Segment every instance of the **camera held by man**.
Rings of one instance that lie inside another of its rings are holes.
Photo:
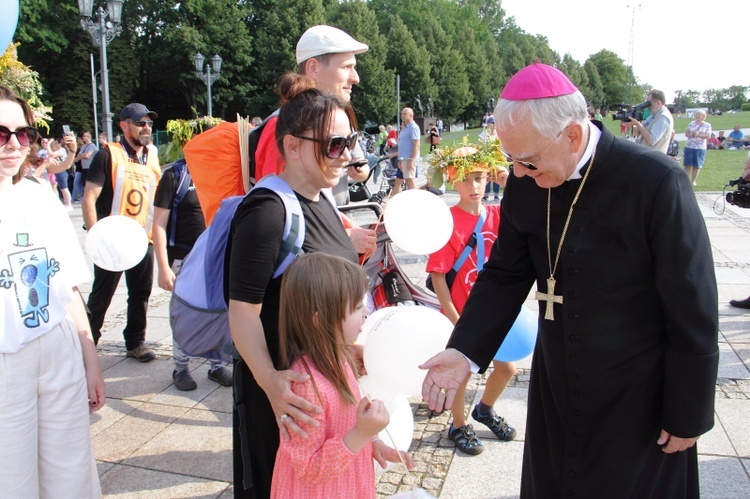
[[[616,112],[612,114],[612,119],[626,122],[633,118],[639,121],[642,121],[644,116],[644,109],[645,109],[651,106],[651,101],[647,100],[634,106],[630,106],[623,104],[616,106],[619,108]]]
[[[729,180],[727,186],[731,187],[735,186],[738,188],[734,191],[726,193],[725,198],[728,203],[742,208],[750,208],[750,183],[741,177],[735,180]]]

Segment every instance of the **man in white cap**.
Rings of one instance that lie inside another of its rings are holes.
[[[369,47],[353,38],[345,32],[335,27],[324,25],[310,27],[300,38],[296,48],[296,58],[299,73],[307,75],[316,82],[316,88],[337,95],[345,101],[350,102],[352,89],[360,80],[356,68],[356,55],[366,52]],[[277,174],[284,170],[284,162],[277,147],[275,131],[276,117],[274,112],[260,129],[260,136],[255,138],[257,145],[255,154],[251,161],[254,165],[255,179],[260,179],[269,174]],[[376,242],[374,231],[359,228],[343,216],[349,234],[358,252],[364,254],[374,251]],[[351,152],[352,161],[347,169],[348,176],[358,182],[365,181],[369,173],[366,157],[358,143]],[[348,180],[346,174],[332,191],[338,205],[348,204]],[[251,135],[251,143],[255,141]]]
[[[309,28],[298,41],[296,52],[299,73],[307,75],[316,82],[316,88],[336,95],[348,103],[351,98],[352,87],[360,81],[356,69],[356,55],[368,51],[368,46],[356,40],[342,30],[330,26],[320,25]],[[246,369],[236,366],[234,370],[242,375],[235,376],[234,439],[234,497],[253,498],[267,497],[270,493],[271,478],[279,437],[278,433],[271,435],[262,442],[249,436],[254,430],[240,413],[243,407],[251,407],[259,402],[244,394],[256,393],[260,388],[255,380],[251,379]],[[259,179],[266,175],[281,173],[285,165],[277,145],[275,132],[277,117],[275,112],[265,122],[255,133],[251,133],[250,142],[257,140],[257,148],[254,156],[255,164],[255,178]],[[376,243],[375,231],[358,227],[342,215],[342,219],[358,253],[365,254],[374,251]],[[351,152],[352,162],[346,173],[356,181],[365,181],[369,172],[364,155],[358,144]],[[266,395],[274,400],[285,400],[294,394],[288,381],[288,390]],[[347,175],[343,175],[338,188],[347,198],[348,190]],[[285,379],[288,371],[278,371],[277,375]],[[338,197],[337,204],[343,204]],[[338,191],[334,187],[334,197]]]
[[[428,370],[422,392],[431,410],[451,406],[456,389],[470,372],[483,372],[506,337],[535,281],[540,308],[538,334],[531,371],[521,490],[521,498],[577,497],[588,498],[619,497],[683,498],[699,496],[696,439],[713,427],[714,392],[718,366],[718,312],[716,284],[707,232],[688,179],[676,163],[662,153],[615,137],[599,123],[588,120],[585,98],[561,71],[535,62],[512,77],[501,94],[495,113],[496,129],[504,151],[514,164],[503,198],[499,236],[471,294],[445,350],[421,366]]]

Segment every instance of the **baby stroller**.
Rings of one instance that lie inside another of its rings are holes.
[[[379,157],[368,153],[368,160],[370,171],[366,179],[360,182],[353,182],[349,184],[349,197],[351,202],[367,201],[377,203],[381,203],[390,191],[393,184],[388,185],[388,179],[395,180],[395,168],[392,173],[388,172],[390,164],[389,159],[385,156]],[[367,185],[375,173],[382,173],[382,180],[377,193],[372,194]]]
[[[393,246],[382,221],[382,206],[378,203],[369,202],[360,204],[341,206],[340,210],[345,212],[358,223],[371,220],[361,226],[377,230],[377,246],[373,255],[362,265],[369,278],[370,283],[367,303],[371,311],[390,306],[406,306],[410,305],[427,306],[439,311],[440,305],[437,296],[413,282],[401,266],[397,257],[397,251]],[[378,221],[372,222],[373,214]]]
[[[381,167],[381,179],[378,191],[369,198],[369,201],[375,203],[382,204],[383,200],[387,198],[394,186],[397,179],[397,175],[398,169],[387,156],[384,156],[378,159]]]

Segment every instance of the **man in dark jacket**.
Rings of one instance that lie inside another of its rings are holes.
[[[698,498],[699,492],[696,440],[713,426],[714,392],[719,360],[717,291],[708,234],[687,177],[675,162],[662,153],[615,137],[599,123],[588,121],[584,97],[559,70],[536,62],[515,75],[504,89],[495,112],[498,135],[514,167],[503,196],[500,234],[445,350],[424,364],[429,370],[422,391],[431,409],[450,406],[456,389],[470,370],[483,372],[510,329],[535,280],[540,304],[539,331],[531,371],[521,491],[521,498],[575,497],[580,498]]]

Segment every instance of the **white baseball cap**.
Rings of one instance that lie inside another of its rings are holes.
[[[365,52],[370,48],[366,44],[359,42],[343,31],[335,27],[324,25],[318,25],[308,29],[300,38],[296,47],[296,55],[297,65],[308,59],[325,54],[351,52],[355,54],[360,54]]]

